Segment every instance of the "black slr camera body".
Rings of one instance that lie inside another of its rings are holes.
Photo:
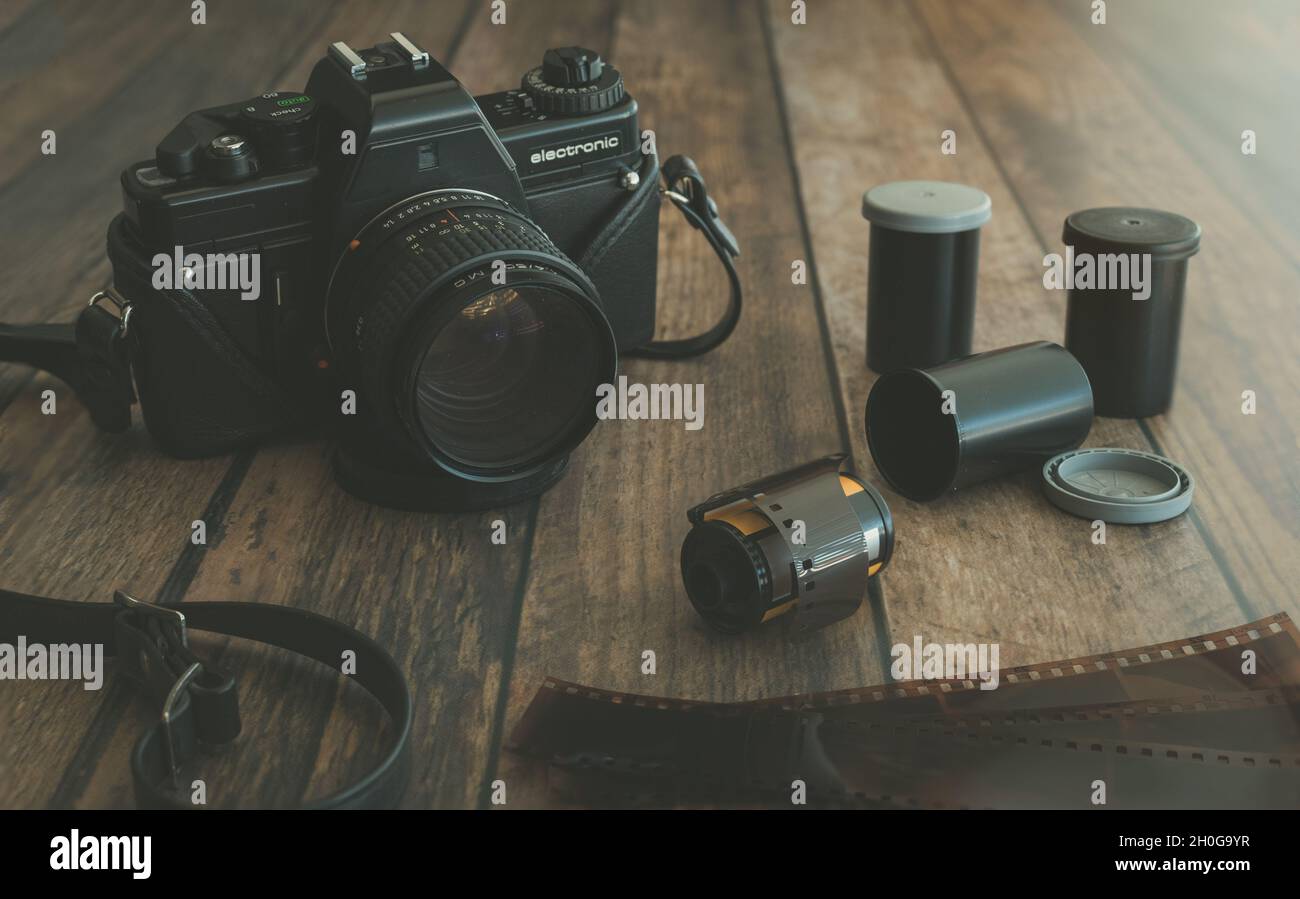
[[[618,350],[646,345],[654,333],[659,196],[657,159],[643,152],[636,107],[616,70],[583,48],[552,49],[517,89],[473,98],[449,72],[400,33],[360,52],[336,42],[316,65],[304,92],[268,91],[257,98],[191,113],[158,144],[155,160],[130,165],[121,176],[126,210],[110,224],[108,247],[117,293],[131,306],[136,388],[150,433],[166,453],[202,457],[305,430],[332,430],[340,437],[335,469],[345,487],[378,503],[417,508],[482,508],[538,492],[562,475],[568,455],[595,424],[595,386],[614,380]]]

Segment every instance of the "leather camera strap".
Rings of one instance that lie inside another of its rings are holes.
[[[348,675],[377,699],[394,722],[395,741],[378,765],[357,782],[334,794],[305,805],[314,809],[395,807],[404,792],[408,774],[407,756],[412,717],[412,702],[404,674],[390,654],[377,643],[347,625],[309,611],[272,604],[228,602],[198,602],[181,607],[147,604],[118,591],[110,603],[74,602],[0,590],[0,641],[16,645],[101,644],[104,657],[116,657],[123,672],[160,706],[160,721],[140,737],[130,757],[137,806],[144,808],[194,808],[187,785],[180,780],[182,767],[196,758],[202,748],[230,743],[241,730],[236,682],[202,660],[189,648],[188,629],[214,632],[287,649],[338,670],[347,652],[354,653],[355,673]]]
[[[742,289],[734,261],[741,254],[736,239],[719,215],[716,203],[709,195],[703,178],[693,160],[681,154],[666,159],[661,171],[663,187],[659,188],[652,178],[643,178],[630,198],[598,233],[577,263],[586,271],[594,269],[606,251],[616,244],[626,229],[637,217],[656,189],[672,201],[691,226],[703,234],[727,274],[730,293],[728,307],[719,321],[706,331],[689,338],[656,341],[621,352],[624,357],[675,359],[689,358],[707,353],[725,341],[734,330],[740,320],[743,302]],[[653,171],[654,157],[649,156],[645,166]]]

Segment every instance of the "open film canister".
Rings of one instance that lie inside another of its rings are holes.
[[[910,367],[927,368],[971,353],[981,226],[992,216],[989,195],[974,187],[941,181],[901,181],[875,186],[864,194],[861,213],[871,223],[867,309],[867,365],[877,373]]]
[[[874,463],[890,486],[910,500],[925,502],[978,482],[1040,465],[1053,455],[1078,447],[1090,431],[1093,416],[1092,397],[1087,374],[1067,350],[1051,342],[1035,342],[974,355],[928,369],[906,369],[882,375],[873,387],[866,405],[866,434]]]
[[[878,573],[891,558],[894,540],[891,515],[885,501],[875,490],[852,473],[840,469],[846,457],[840,453],[715,495],[687,512],[692,526],[681,548],[681,570],[688,597],[705,621],[719,631],[736,634],[781,617],[792,621],[796,633],[809,632],[852,615],[861,604],[869,577]]]
[[[1093,388],[1096,415],[1136,419],[1163,413],[1172,403],[1188,260],[1199,248],[1201,230],[1194,221],[1173,213],[1136,207],[1110,207],[1077,211],[1066,218],[1063,236],[1067,248],[1066,273],[1070,276],[1065,343],[1087,372]]]

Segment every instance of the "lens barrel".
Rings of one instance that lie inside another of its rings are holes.
[[[617,359],[613,334],[592,283],[533,222],[498,198],[470,190],[442,190],[412,198],[376,217],[351,243],[333,276],[327,306],[327,324],[332,349],[343,371],[357,373],[360,403],[368,403],[382,440],[404,444],[455,475],[472,480],[497,481],[526,477],[571,451],[594,426],[596,387],[613,380]]]

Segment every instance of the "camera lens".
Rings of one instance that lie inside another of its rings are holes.
[[[335,271],[326,308],[331,346],[342,372],[357,372],[361,386],[357,401],[373,414],[377,440],[397,442],[428,457],[453,474],[473,480],[502,481],[526,476],[571,451],[595,425],[596,386],[613,380],[616,363],[615,341],[593,286],[536,225],[501,200],[473,191],[447,189],[412,198],[376,217],[353,241]]]
[[[538,455],[550,455],[562,439],[583,421],[595,399],[592,385],[600,382],[600,332],[567,296],[543,286],[493,290],[464,306],[428,345],[415,375],[415,415],[425,436],[459,463],[482,468],[516,465]]]

